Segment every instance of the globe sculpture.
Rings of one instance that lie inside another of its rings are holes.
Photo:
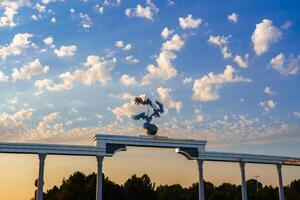
[[[142,119],[146,121],[143,125],[143,127],[147,135],[156,135],[158,131],[158,127],[154,124],[151,124],[153,117],[158,118],[160,117],[160,114],[164,112],[163,105],[163,104],[156,100],[154,105],[151,100],[147,98],[144,99],[140,97],[135,97],[134,101],[136,105],[146,105],[151,107],[152,109],[153,107],[153,113],[151,114],[149,114],[149,108],[147,115],[145,112],[135,115],[131,116],[134,120],[138,120]]]

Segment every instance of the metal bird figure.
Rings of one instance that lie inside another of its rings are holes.
[[[138,120],[142,119],[146,121],[143,125],[145,132],[149,135],[156,135],[157,133],[158,128],[155,124],[151,124],[153,117],[157,118],[161,117],[160,114],[162,114],[164,112],[163,105],[161,102],[157,101],[156,100],[154,105],[151,100],[148,98],[142,99],[144,98],[139,97],[135,97],[134,101],[136,105],[147,105],[153,108],[153,113],[151,114],[149,114],[149,110],[147,114],[145,112],[135,115],[131,116],[134,120]]]

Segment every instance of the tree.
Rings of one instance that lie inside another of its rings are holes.
[[[153,184],[149,176],[145,174],[140,177],[133,175],[122,185],[113,182],[102,174],[103,184],[103,199],[106,200],[180,200],[198,200],[198,195],[199,187],[198,183],[193,183],[191,187],[185,188],[178,184],[170,185],[161,185],[156,188],[154,182]],[[60,187],[55,186],[44,194],[44,200],[95,200],[96,192],[96,183],[97,175],[93,173],[87,176],[80,172],[76,172],[67,179],[63,179],[62,183]],[[237,186],[229,183],[224,183],[218,186],[214,186],[211,182],[204,182],[205,196],[206,200],[241,200],[241,185]],[[264,186],[259,182],[255,182],[257,181],[252,179],[247,181],[248,200],[278,200],[278,187]],[[300,180],[293,181],[293,182],[284,188],[286,200],[300,200]]]
[[[226,200],[240,200],[241,198],[241,192],[239,188],[236,185],[228,183],[224,183],[217,187],[216,190],[211,197],[211,200],[221,200],[219,199]]]
[[[152,183],[151,180],[148,175],[145,174],[141,177],[137,177],[136,175],[132,175],[131,178],[126,181],[124,185],[124,191],[126,195],[125,199],[130,200],[155,200],[156,198],[155,191],[154,193],[155,184]]]
[[[284,188],[285,190],[285,194],[286,200],[299,200],[300,198],[300,180],[296,180],[294,181],[288,186]]]
[[[45,194],[45,200],[95,200],[96,196],[96,186],[97,174],[93,173],[87,176],[80,172],[76,172],[67,179],[68,180],[63,179],[62,184],[59,188],[55,186]],[[103,184],[103,195],[104,199],[124,199],[124,193],[122,187],[106,178],[102,174]]]
[[[184,199],[186,191],[183,189],[181,185],[177,184],[169,186],[167,185],[157,187],[156,191],[157,195],[157,199],[160,200],[171,200],[169,199],[176,200],[180,200]]]
[[[250,200],[254,200],[259,199],[259,194],[261,191],[263,187],[261,183],[254,179],[251,179],[246,182],[247,187],[248,199]]]

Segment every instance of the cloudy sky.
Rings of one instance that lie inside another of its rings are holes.
[[[159,135],[173,137],[203,139],[208,140],[209,148],[220,150],[242,151],[299,156],[300,104],[299,76],[300,68],[299,36],[300,32],[300,3],[296,0],[246,0],[242,1],[234,0],[187,1],[167,0],[162,1],[110,0],[0,0],[0,141],[11,141],[84,144],[92,144],[92,138],[95,133],[126,134],[137,135],[143,134],[142,121],[134,122],[130,116],[146,109],[137,107],[131,102],[134,96],[143,95],[163,102],[166,109],[164,116],[155,122],[159,127]]]

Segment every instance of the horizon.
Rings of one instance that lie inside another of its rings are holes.
[[[163,102],[165,111],[160,118],[152,120],[158,127],[158,135],[175,138],[206,140],[208,150],[217,151],[299,157],[300,149],[300,80],[299,76],[300,60],[300,2],[293,0],[262,1],[256,0],[233,0],[229,3],[225,0],[195,1],[159,0],[76,0],[1,0],[0,5],[0,101],[0,142],[14,142],[93,145],[93,136],[98,133],[130,135],[135,136],[143,134],[143,122],[133,120],[132,115],[147,111],[147,107],[138,107],[134,102],[134,97],[145,97]],[[169,150],[159,149],[130,148],[128,152],[119,152],[113,157],[104,159],[104,173],[118,183],[124,181],[132,172],[149,174],[157,183],[179,183],[186,186],[198,179],[196,164]],[[0,154],[0,177],[7,181],[7,185],[0,184],[0,199],[19,200],[29,197],[33,189],[33,180],[38,177],[38,156]],[[46,157],[45,188],[50,188],[77,169],[87,173],[96,170],[96,160],[89,157],[50,157]],[[234,183],[240,182],[238,166],[231,163],[207,162],[205,166],[205,178],[215,184],[227,181]],[[247,179],[260,174],[263,184],[276,185],[276,169],[272,166],[248,164],[246,168]],[[300,169],[293,167],[284,167],[284,184],[300,178]],[[19,195],[12,192],[16,185],[20,188]],[[183,175],[179,172],[183,166],[186,170]]]

